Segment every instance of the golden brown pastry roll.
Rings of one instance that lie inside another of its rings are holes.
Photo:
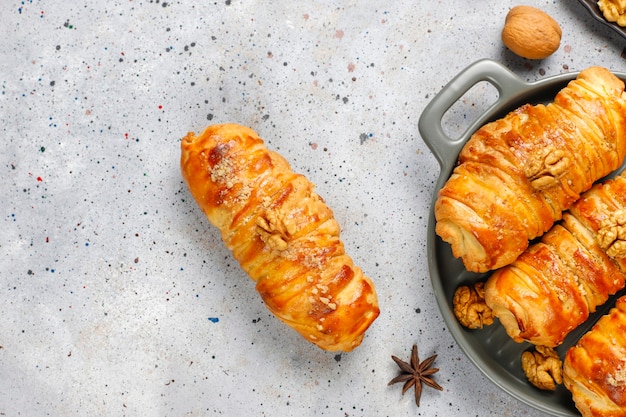
[[[608,314],[600,318],[593,328],[582,337],[575,346],[571,347],[567,352],[564,359],[563,375],[566,388],[570,391],[577,408],[581,413],[583,417],[626,417],[626,295],[617,300],[615,307],[610,310]]]
[[[624,287],[626,278],[626,245],[626,192],[626,172],[614,179],[595,185],[580,198],[563,216],[563,220],[543,236],[539,242],[532,245],[511,264],[496,271],[488,278],[485,287],[485,301],[510,336],[517,342],[527,341],[536,345],[555,347],[561,344],[564,338],[612,295]]]
[[[487,124],[475,132],[460,152],[457,166],[449,179],[439,192],[435,203],[436,233],[451,245],[453,256],[461,258],[468,271],[484,272],[504,266],[515,260],[527,247],[529,240],[544,234],[571,204],[596,181],[620,167],[626,153],[626,96],[623,82],[605,68],[592,67],[583,71],[555,96],[554,102],[544,105],[524,105],[503,118]]]
[[[366,330],[379,315],[376,292],[372,282],[345,252],[340,236],[340,228],[331,210],[314,190],[314,185],[303,176],[292,171],[288,162],[278,154],[267,149],[262,139],[251,129],[235,124],[211,125],[199,135],[190,132],[182,141],[181,167],[183,176],[194,198],[211,223],[219,229],[224,242],[254,282],[267,308],[277,317],[322,349],[350,351],[360,344]]]

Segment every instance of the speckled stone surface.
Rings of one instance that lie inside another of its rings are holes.
[[[563,26],[560,50],[541,62],[517,58],[504,48],[498,36],[512,1],[277,1],[221,0],[208,2],[133,0],[74,2],[55,0],[5,1],[0,11],[0,85],[2,230],[0,244],[0,416],[289,416],[538,416],[543,414],[502,392],[471,364],[446,329],[431,287],[426,258],[426,234],[430,204],[440,167],[416,131],[421,110],[450,79],[477,59],[490,58],[504,64],[524,80],[534,80],[595,64],[625,70],[624,39],[592,18],[577,1],[526,1],[548,12]],[[376,283],[382,313],[356,351],[340,354],[318,350],[270,315],[250,282],[190,197],[178,171],[180,138],[211,123],[234,122],[250,126],[312,181],[334,211],[348,252]],[[412,343],[418,343],[422,357],[438,352],[436,379],[445,390],[425,389],[420,408],[396,386],[386,386],[398,371],[390,356],[408,357]],[[482,97],[461,100],[445,124],[456,130],[481,112]]]

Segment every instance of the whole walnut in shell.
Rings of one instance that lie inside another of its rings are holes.
[[[505,46],[519,56],[530,59],[543,59],[549,56],[559,48],[562,34],[562,30],[557,22],[545,12],[530,6],[515,6],[507,14],[504,27],[502,31],[502,40]]]

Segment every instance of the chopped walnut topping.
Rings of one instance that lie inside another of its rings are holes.
[[[325,305],[332,310],[336,310],[337,306],[337,304],[331,301],[331,297],[329,296],[325,297],[319,297],[319,300]]]
[[[460,323],[465,327],[472,329],[481,328],[486,325],[490,325],[494,322],[491,308],[487,306],[485,299],[484,282],[478,282],[471,286],[461,286],[455,291],[453,299],[454,313]]]
[[[601,223],[597,238],[598,243],[603,250],[612,258],[622,258],[626,257],[626,210],[617,210]]]
[[[235,179],[234,170],[234,165],[232,159],[225,156],[220,159],[220,160],[210,171],[211,179],[213,182],[223,184],[227,188],[231,188],[234,184]]]
[[[231,158],[227,156],[223,156],[217,164],[211,168],[209,170],[211,181],[221,185],[230,192],[234,191],[237,184],[240,184],[240,188],[229,197],[236,203],[244,203],[250,196],[252,192],[252,187],[249,185],[242,182],[235,172],[235,164]]]
[[[316,284],[316,288],[320,290],[323,294],[326,294],[329,290],[328,286],[320,284]]]
[[[555,350],[551,348],[542,346],[536,346],[536,350],[523,352],[521,359],[523,371],[531,384],[540,389],[554,391],[557,384],[563,383],[562,372],[562,362]]]
[[[236,201],[240,203],[246,202],[250,196],[252,192],[252,188],[251,186],[243,183],[241,189],[236,197]]]
[[[531,182],[532,187],[536,190],[543,190],[551,187],[557,184],[559,179],[566,171],[570,163],[563,150],[556,149],[549,147],[539,152],[529,160],[524,169],[524,174]]]
[[[615,387],[622,386],[626,386],[626,361],[622,361],[617,367],[616,373],[610,374],[612,373],[607,374],[607,381],[610,385]]]
[[[285,250],[282,256],[288,260],[300,262],[308,268],[321,270],[324,266],[325,261],[329,258],[329,256],[326,249],[317,247],[300,246],[296,245],[292,245]]]

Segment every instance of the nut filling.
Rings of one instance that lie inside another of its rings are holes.
[[[614,259],[623,258],[626,256],[626,210],[617,210],[608,218],[602,222],[600,230],[598,231],[597,240],[600,247],[606,251],[607,255]]]

